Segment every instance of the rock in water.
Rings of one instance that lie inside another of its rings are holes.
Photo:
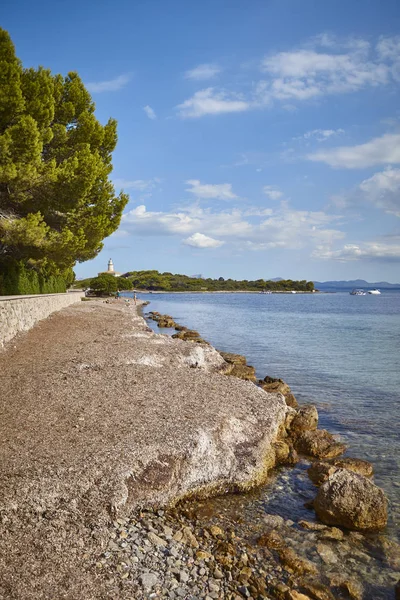
[[[246,362],[246,357],[242,355],[225,352],[220,351],[220,354],[224,359],[227,362],[233,364],[237,364],[246,365],[247,361]]]
[[[344,469],[340,469],[333,474],[328,479],[320,488],[313,504],[317,515],[322,522],[331,525],[335,525],[352,530],[367,531],[375,531],[384,528],[387,522],[387,501],[383,491],[362,475]]]
[[[261,388],[270,393],[275,392],[279,392],[284,396],[286,404],[291,407],[296,408],[298,405],[297,401],[290,388],[282,379],[274,378],[269,376],[265,376],[264,380],[259,380],[259,384]]]
[[[291,424],[291,431],[296,433],[303,431],[313,431],[317,429],[318,423],[318,413],[316,407],[313,405],[302,405],[298,410]]]
[[[345,444],[338,442],[327,430],[317,430],[313,431],[302,431],[295,441],[295,447],[298,452],[318,458],[333,458],[343,454],[346,449]]]
[[[315,462],[307,471],[311,481],[317,485],[319,485],[325,481],[334,473],[339,469],[345,469],[357,473],[366,477],[372,477],[373,473],[373,465],[367,461],[355,458],[344,457],[346,458],[337,458],[324,462]]]

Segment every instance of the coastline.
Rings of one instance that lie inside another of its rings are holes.
[[[6,483],[2,506],[4,548],[0,552],[1,590],[6,598],[40,598],[55,592],[67,598],[157,598],[216,598],[271,597],[297,600],[308,588],[308,598],[317,598],[306,578],[319,579],[319,569],[294,551],[295,531],[280,519],[268,514],[261,522],[257,540],[264,535],[264,542],[251,545],[241,531],[201,521],[202,501],[193,500],[228,491],[246,490],[264,482],[277,457],[274,445],[290,411],[279,394],[269,394],[252,383],[226,376],[226,363],[212,347],[152,333],[132,305],[121,301],[106,303],[96,300],[65,310],[38,326],[0,355],[0,361],[11,357],[5,390],[15,431],[21,431],[21,421],[34,438],[3,434],[3,450],[15,439],[0,479]],[[12,403],[16,376],[21,383],[17,394],[26,402],[19,406]],[[317,535],[326,540],[335,528],[321,525]],[[32,360],[33,350],[45,340],[43,355]],[[185,498],[179,510],[165,508]],[[29,365],[27,377],[20,376],[24,365]],[[40,393],[32,400],[32,384]],[[337,579],[338,589],[349,584]],[[32,557],[33,546],[41,549]],[[317,534],[305,529],[304,536]],[[13,456],[21,453],[21,463]],[[45,422],[36,424],[38,415]]]

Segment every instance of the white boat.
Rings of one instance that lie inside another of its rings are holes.
[[[369,289],[368,294],[375,295],[379,295],[382,293],[377,289],[372,289],[374,290],[370,290]]]
[[[350,295],[366,295],[366,292],[362,289],[353,289],[350,293]]]

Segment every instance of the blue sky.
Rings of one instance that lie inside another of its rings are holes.
[[[97,116],[103,123],[111,116],[118,120],[119,142],[114,155],[113,179],[117,190],[123,188],[131,197],[118,231],[105,241],[104,249],[95,260],[76,266],[77,277],[91,276],[104,269],[110,255],[118,271],[150,269],[216,277],[248,278],[339,279],[400,280],[400,4],[395,0],[201,0],[132,0],[65,2],[3,0],[1,26],[9,31],[24,66],[44,65],[59,73],[77,70],[95,99]]]

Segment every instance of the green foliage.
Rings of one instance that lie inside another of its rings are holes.
[[[157,291],[245,291],[295,291],[312,292],[314,288],[314,284],[305,280],[297,281],[288,280],[274,281],[259,279],[254,281],[225,279],[221,277],[218,279],[208,279],[192,278],[185,275],[166,273],[161,273],[155,271],[140,271],[128,272],[124,276],[131,280],[133,287],[138,289]]]
[[[119,277],[116,280],[118,289],[122,291],[130,291],[134,288],[132,282],[129,278]]]
[[[111,155],[117,143],[116,121],[111,119],[103,126],[94,115],[95,106],[77,73],[71,72],[67,76],[53,75],[46,68],[24,69],[15,54],[13,45],[7,32],[0,28],[0,265],[9,264],[10,259],[35,271],[45,279],[61,276],[75,264],[95,257],[102,248],[102,240],[117,228],[128,197],[122,193],[117,197],[109,177],[112,170]],[[45,285],[52,289],[59,285],[52,282]]]
[[[118,279],[111,275],[106,274],[102,274],[97,277],[90,280],[90,286],[91,290],[95,291],[98,295],[114,293],[118,290]]]
[[[58,293],[64,293],[66,290],[66,279],[60,275],[52,275],[46,276],[42,273],[38,274],[36,270],[27,268],[23,262],[8,261],[7,265],[0,265],[0,295],[20,295]]]

